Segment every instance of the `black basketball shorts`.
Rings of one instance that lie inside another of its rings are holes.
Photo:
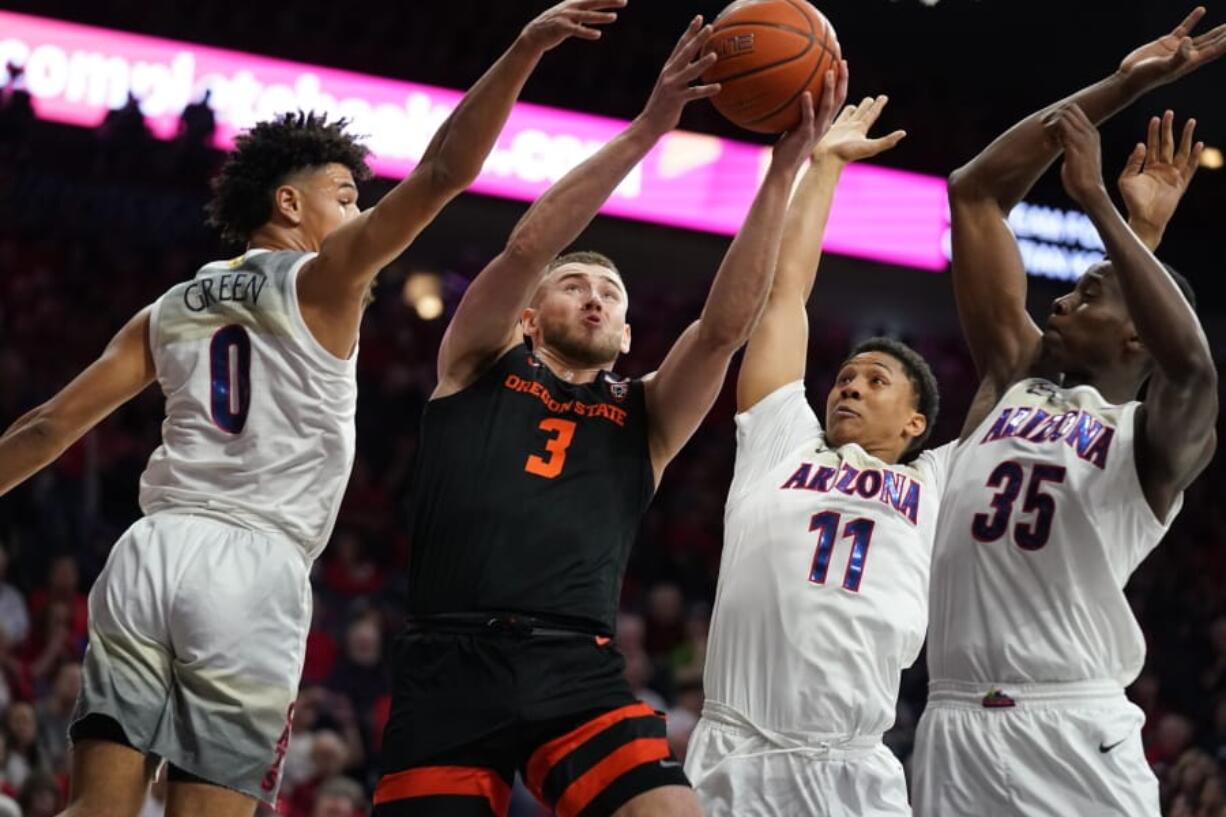
[[[406,632],[396,642],[392,713],[383,739],[383,775],[375,794],[375,817],[505,817],[516,771],[533,793],[560,817],[598,817],[611,814],[638,794],[666,785],[690,785],[667,743],[664,716],[634,698],[624,678],[624,659],[607,638],[428,632]]]

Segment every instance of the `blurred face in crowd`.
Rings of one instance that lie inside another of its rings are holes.
[[[378,664],[381,658],[381,635],[377,623],[372,619],[368,617],[360,620],[351,625],[347,634],[347,649],[349,656],[353,662],[361,666],[374,666]]]
[[[80,664],[72,662],[63,664],[55,677],[54,693],[57,700],[64,704],[71,705],[79,697],[82,687],[82,673]]]
[[[553,270],[541,284],[530,307],[523,314],[524,335],[532,339],[534,348],[544,347],[581,366],[593,368],[609,368],[619,355],[628,352],[630,347],[630,329],[627,323],[628,295],[619,274],[604,266],[586,263],[567,263]]]
[[[66,556],[57,558],[52,564],[49,582],[51,591],[57,595],[69,595],[74,593],[78,590],[79,572],[74,558]]]
[[[316,733],[312,747],[311,756],[312,764],[316,775],[324,779],[328,779],[341,773],[348,764],[349,756],[348,750],[343,740],[336,733],[329,730],[323,730]]]
[[[663,625],[674,625],[680,621],[684,613],[684,599],[680,588],[676,585],[669,583],[662,583],[653,587],[650,591],[648,603],[649,617],[652,622]]]
[[[13,737],[14,748],[25,749],[34,744],[37,738],[37,722],[34,708],[27,702],[15,702],[10,706],[6,721],[9,732]]]
[[[918,396],[903,363],[892,355],[879,351],[867,351],[848,359],[839,370],[827,401],[826,420],[827,440],[833,448],[855,442],[865,449],[896,451],[895,460],[907,450],[912,440],[921,435],[927,429],[927,419],[917,411]]]
[[[356,817],[357,811],[355,805],[349,797],[341,795],[329,794],[322,794],[317,798],[311,817]]]

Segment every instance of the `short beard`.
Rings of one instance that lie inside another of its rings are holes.
[[[616,339],[599,337],[589,340],[576,333],[571,333],[566,326],[554,327],[542,321],[541,328],[541,337],[543,344],[569,360],[585,368],[597,368],[609,364],[616,359],[621,350],[620,344]]]

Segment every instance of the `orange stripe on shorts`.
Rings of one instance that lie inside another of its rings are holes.
[[[415,768],[383,776],[378,783],[374,797],[375,805],[408,798],[444,795],[483,797],[488,801],[492,810],[499,815],[505,815],[509,807],[511,788],[495,771],[473,767],[439,766]]]
[[[671,754],[666,738],[640,738],[623,745],[569,785],[554,808],[558,817],[575,817],[617,779],[637,766],[650,762],[667,759]]]
[[[538,798],[543,800],[542,789],[546,776],[561,759],[613,724],[631,718],[657,715],[650,706],[640,702],[611,711],[583,724],[574,730],[539,747],[530,758],[526,766],[526,785]]]

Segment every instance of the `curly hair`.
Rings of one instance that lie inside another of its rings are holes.
[[[371,174],[366,162],[370,150],[345,131],[348,121],[343,119],[329,123],[325,114],[298,111],[284,114],[273,120],[259,123],[237,138],[235,147],[212,182],[213,197],[206,208],[209,224],[220,229],[224,240],[242,244],[271,217],[273,192],[288,179],[300,172],[337,162],[348,168],[359,181],[370,178]]]
[[[873,337],[862,342],[855,347],[848,356],[848,360],[867,352],[881,352],[897,359],[902,365],[908,377],[914,394],[916,411],[925,417],[927,424],[925,431],[912,440],[905,454],[912,454],[919,451],[934,429],[939,410],[939,390],[935,376],[925,359],[908,345],[896,339],[885,337]]]

